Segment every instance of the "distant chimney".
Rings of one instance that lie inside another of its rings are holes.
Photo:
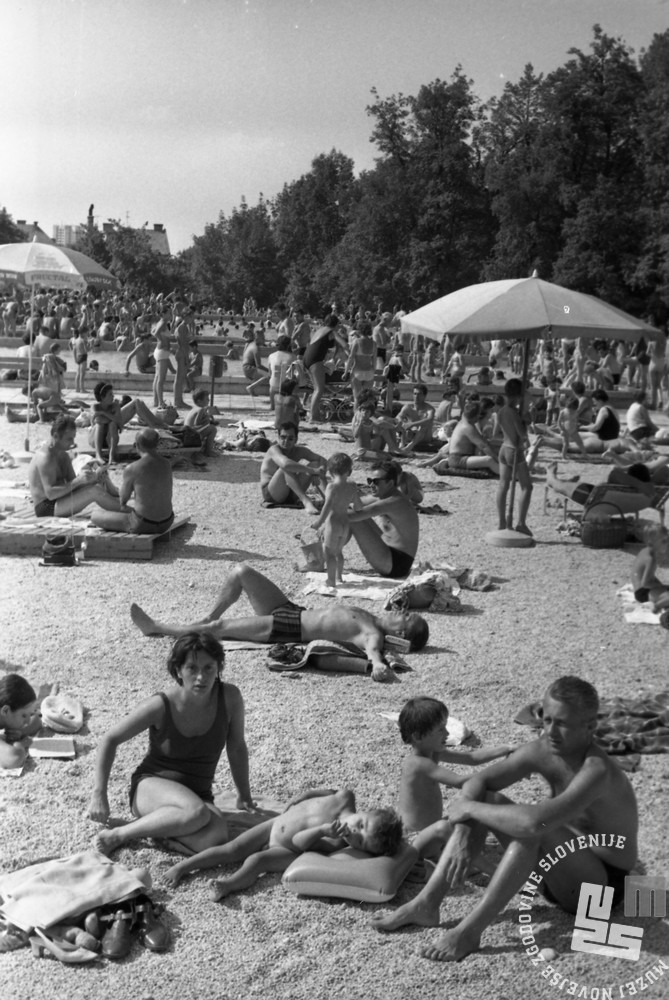
[[[37,228],[39,225],[38,220],[34,221],[33,225]]]
[[[108,222],[104,222],[106,223],[103,223],[103,232],[106,233],[112,233],[113,231],[113,224]]]
[[[153,226],[154,231],[159,232],[163,232],[164,228],[162,223],[155,223]]]
[[[26,220],[17,220],[17,225],[26,225]]]

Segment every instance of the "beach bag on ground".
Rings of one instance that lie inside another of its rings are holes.
[[[585,546],[593,548],[621,548],[625,543],[627,536],[627,523],[620,508],[608,501],[597,504],[593,504],[584,515],[581,528],[581,541]],[[605,512],[607,508],[615,508],[617,514]],[[597,508],[602,508],[598,513],[593,513]]]
[[[67,566],[74,566],[76,562],[74,541],[72,535],[56,534],[47,534],[42,549],[42,559],[44,565]]]
[[[325,569],[325,559],[322,541],[317,532],[310,528],[306,528],[298,537],[300,544],[301,552],[297,562],[293,565],[298,572],[323,572]]]

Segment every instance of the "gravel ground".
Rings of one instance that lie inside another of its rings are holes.
[[[245,694],[253,792],[283,799],[314,783],[353,787],[362,806],[395,802],[403,748],[396,728],[378,713],[399,710],[405,698],[422,693],[440,697],[472,730],[478,744],[523,740],[531,734],[513,723],[515,712],[558,675],[573,672],[593,682],[603,697],[667,688],[667,632],[659,628],[625,625],[615,592],[628,578],[635,547],[597,552],[557,533],[558,511],[542,515],[543,475],[537,477],[530,523],[539,544],[532,550],[496,549],[485,544],[484,533],[494,526],[494,482],[461,479],[443,480],[425,471],[426,501],[447,507],[452,516],[421,517],[420,557],[483,568],[496,579],[492,592],[466,594],[466,612],[460,615],[428,615],[432,635],[427,651],[410,658],[413,671],[389,687],[359,676],[304,673],[294,678],[268,672],[263,652],[230,651],[225,673]],[[304,512],[260,508],[258,485],[259,457],[227,454],[210,462],[208,471],[175,470],[175,510],[191,512],[193,525],[157,550],[152,563],[90,561],[74,569],[42,569],[34,557],[0,557],[3,635],[0,650],[6,669],[20,670],[34,685],[57,680],[89,708],[87,724],[77,738],[78,759],[71,763],[41,760],[29,764],[20,780],[2,784],[3,872],[49,856],[64,856],[90,845],[96,827],[85,818],[100,734],[144,697],[165,686],[168,640],[143,638],[129,623],[131,599],[166,619],[191,620],[204,614],[229,565],[246,559],[296,597],[305,581],[292,568],[299,549],[294,537],[308,520]],[[195,876],[172,892],[161,878],[174,859],[142,842],[117,853],[119,862],[151,869],[157,897],[166,903],[175,940],[172,952],[158,957],[135,946],[127,961],[77,968],[34,959],[27,950],[0,957],[5,992],[15,1000],[45,996],[58,1000],[109,996],[120,1000],[267,997],[319,1000],[335,996],[389,1000],[410,997],[509,1000],[555,993],[531,962],[519,941],[517,898],[487,931],[481,952],[455,967],[422,960],[418,949],[437,938],[439,930],[408,929],[382,937],[368,925],[373,906],[293,897],[283,889],[278,876],[265,876],[254,888],[220,906],[207,901],[204,876]],[[666,921],[644,920],[643,949],[638,963],[570,951],[573,919],[541,901],[533,913],[538,945],[558,951],[554,967],[580,990],[615,986],[614,995],[669,953]],[[641,807],[640,857],[651,874],[666,871],[667,757],[647,756],[631,778]],[[127,777],[144,752],[144,737],[120,748],[110,784],[112,816],[128,819]],[[442,925],[457,921],[481,895],[482,887],[470,882],[443,903]],[[24,429],[1,423],[0,447],[19,453]],[[25,478],[26,465],[0,471],[0,488]],[[596,482],[606,469],[574,463],[561,464],[563,472],[584,471]],[[309,434],[308,445],[328,456],[341,445]],[[542,795],[540,784],[531,781],[513,793],[528,800]],[[363,560],[353,542],[347,550],[350,569],[363,571]],[[646,995],[665,996],[669,972]],[[230,788],[225,765],[220,766],[217,789]],[[417,888],[405,885],[397,900],[407,900]],[[353,478],[364,480],[365,468],[357,463]],[[305,597],[309,606],[327,598]]]

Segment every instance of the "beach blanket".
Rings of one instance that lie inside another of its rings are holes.
[[[268,666],[270,670],[283,672],[297,670],[307,667],[337,672],[367,673],[370,667],[367,657],[358,647],[347,643],[339,643],[322,640],[314,640],[306,645],[306,647],[292,644],[288,645],[281,644],[270,648]],[[401,656],[393,651],[386,650],[384,654],[387,663],[394,671],[409,671],[412,669]]]
[[[600,703],[595,739],[609,754],[621,755],[632,754],[651,754],[669,752],[669,689],[653,694],[648,694],[633,698],[617,697]],[[537,729],[541,727],[540,709],[542,704],[534,701],[519,712],[514,721]]]
[[[641,604],[637,602],[635,598],[632,584],[628,583],[617,591],[617,595],[621,600],[623,607],[623,615],[627,624],[635,624],[664,625],[664,627],[669,627],[666,623],[667,619],[663,613],[655,613],[652,609],[652,603],[648,602]]]
[[[339,584],[336,589],[327,586],[327,573],[311,571],[306,574],[309,581],[301,592],[303,594],[317,593],[326,596],[333,596],[339,598],[350,598],[366,600],[385,600],[389,594],[397,585],[397,581],[372,575],[367,575],[345,572],[343,576],[343,584]]]
[[[433,470],[437,475],[468,478],[475,479],[496,479],[498,478],[492,471],[485,469],[478,470],[456,469],[449,467],[445,469],[437,469],[436,466]]]
[[[429,515],[449,515],[451,512],[436,503],[432,505],[420,505],[416,507],[418,513]]]

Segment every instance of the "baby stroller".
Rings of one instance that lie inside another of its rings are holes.
[[[345,423],[350,423],[353,417],[354,408],[351,384],[342,379],[343,369],[336,368],[326,376],[326,387],[320,406],[323,419],[330,422]],[[303,408],[308,411],[313,387],[308,371],[300,363],[299,380],[300,387],[299,392]],[[295,378],[297,374],[291,374],[287,377]],[[298,363],[294,363],[291,368],[295,369]]]

